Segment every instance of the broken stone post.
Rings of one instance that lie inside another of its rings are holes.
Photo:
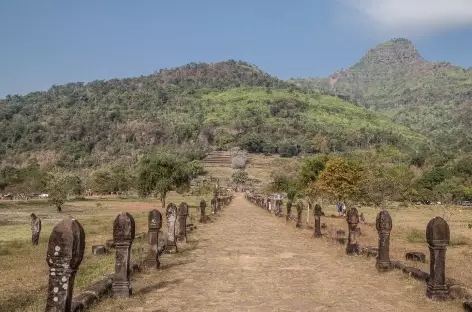
[[[430,254],[430,276],[428,280],[427,292],[426,293],[427,297],[433,300],[442,301],[449,299],[449,293],[446,285],[445,270],[445,258],[447,247],[450,241],[450,232],[449,227],[446,221],[440,217],[434,217],[428,224],[426,230],[426,238],[429,246]]]
[[[348,241],[346,249],[346,253],[349,255],[358,254],[359,252],[358,237],[358,233],[356,229],[359,222],[359,215],[357,209],[354,207],[348,209],[347,213],[348,231]]]
[[[385,272],[390,270],[391,266],[389,256],[389,242],[390,234],[392,227],[392,220],[390,214],[386,210],[382,210],[377,216],[376,221],[376,228],[378,232],[379,237],[378,246],[378,255],[376,261],[376,267],[379,272]]]
[[[286,221],[290,220],[291,218],[291,213],[292,203],[289,199],[286,205],[287,210],[286,217]]]
[[[318,238],[322,236],[321,233],[321,227],[320,221],[322,210],[321,206],[318,204],[316,204],[314,209],[315,225],[314,237],[316,237]]]
[[[54,227],[49,239],[46,260],[49,267],[49,276],[47,302],[45,312],[67,312],[71,311],[72,296],[75,276],[78,268],[83,258],[85,247],[85,234],[83,228],[77,220],[69,218],[62,221]]]
[[[301,228],[302,226],[302,220],[303,204],[300,200],[297,204],[297,221],[296,226],[297,228]]]
[[[200,210],[201,214],[200,223],[205,223],[207,222],[206,209],[206,203],[204,199],[202,199],[200,203]]]
[[[32,244],[34,245],[38,245],[39,243],[40,234],[41,230],[41,219],[38,217],[33,213],[31,215],[31,219],[32,239]]]
[[[132,293],[131,282],[130,284],[131,269],[130,264],[131,248],[135,235],[135,224],[133,216],[126,212],[121,212],[115,219],[113,229],[113,236],[115,244],[116,253],[115,270],[112,287],[112,294],[113,298],[120,298],[129,297]]]
[[[176,241],[175,228],[176,219],[177,215],[177,208],[174,203],[170,203],[167,207],[166,211],[167,231],[167,240],[165,252],[170,253],[172,249],[175,249],[175,252],[178,252]]]
[[[149,212],[148,219],[148,238],[149,246],[148,253],[146,259],[146,267],[151,268],[153,267],[159,269],[160,265],[158,250],[159,231],[162,226],[162,215],[158,210],[154,209]]]
[[[179,205],[178,214],[179,212],[179,231],[178,240],[185,243],[187,242],[186,229],[186,222],[188,214],[188,207],[187,203],[183,202]]]
[[[212,214],[216,214],[217,212],[217,201],[216,197],[213,197],[211,201],[211,212]]]

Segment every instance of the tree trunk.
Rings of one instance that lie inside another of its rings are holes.
[[[160,199],[161,203],[163,209],[166,209],[166,199],[165,201],[166,194],[162,194]]]
[[[62,208],[61,205],[56,205],[57,212],[62,212]]]

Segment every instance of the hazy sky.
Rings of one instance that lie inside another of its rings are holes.
[[[472,0],[236,0],[175,0],[171,1],[87,0],[74,1],[54,0],[0,0],[0,96],[47,89],[52,85],[78,81],[87,82],[95,80],[146,75],[161,68],[175,67],[191,62],[215,62],[230,59],[242,60],[255,64],[268,73],[284,79],[292,77],[324,76],[353,64],[370,48],[394,37],[404,37],[412,40],[424,58],[434,61],[444,60],[465,67],[472,67]]]

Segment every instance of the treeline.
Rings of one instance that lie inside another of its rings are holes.
[[[42,169],[37,162],[32,162],[25,167],[20,168],[10,167],[3,167],[0,171],[0,192],[5,197],[16,197],[27,199],[45,193],[56,208],[60,212],[65,201],[72,197],[80,198],[89,195],[95,194],[99,195],[112,194],[126,195],[130,192],[136,193],[142,197],[153,196],[159,197],[164,207],[167,194],[172,191],[183,193],[189,191],[191,181],[197,177],[206,173],[199,161],[194,159],[192,155],[187,155],[166,150],[158,150],[145,155],[135,164],[129,167],[113,164],[89,171],[76,172],[64,171],[59,168],[48,170]]]
[[[347,201],[384,206],[388,201],[431,202],[453,203],[462,200],[472,200],[472,159],[469,155],[456,160],[449,154],[437,154],[433,157],[427,158],[421,154],[410,156],[391,146],[384,146],[379,148],[353,152],[345,155],[320,155],[303,159],[301,163],[286,162],[273,171],[272,175],[273,181],[267,191],[272,192],[286,192],[289,198],[301,197],[313,202],[321,196],[338,201]]]

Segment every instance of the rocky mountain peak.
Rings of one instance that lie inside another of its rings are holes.
[[[366,65],[376,65],[380,64],[391,65],[409,65],[426,62],[424,60],[410,40],[402,38],[396,38],[378,45],[367,52],[361,60],[360,63]]]

